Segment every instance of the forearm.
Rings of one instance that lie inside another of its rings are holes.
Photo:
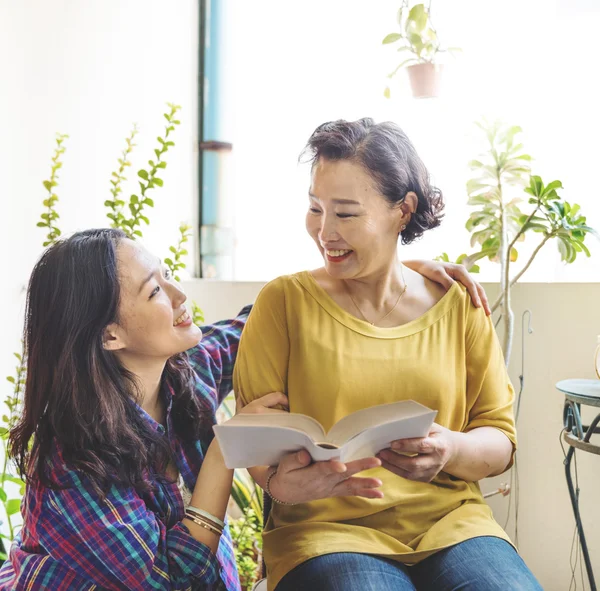
[[[498,475],[504,472],[510,461],[512,453],[512,444],[506,435],[499,430],[492,427],[480,427],[466,433],[452,432],[453,450],[452,456],[444,468],[444,472],[467,481],[477,481],[490,476]]]
[[[191,505],[205,511],[222,520],[224,519],[231,490],[233,475],[233,470],[229,470],[226,466],[216,439],[214,439],[207,452],[198,477],[191,499]],[[184,522],[195,539],[209,547],[215,553],[219,543],[219,537],[186,518]]]
[[[266,486],[266,482],[270,468],[269,466],[259,466],[248,469],[248,471],[256,483],[264,490]]]

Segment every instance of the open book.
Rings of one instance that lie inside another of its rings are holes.
[[[391,442],[398,439],[424,437],[428,434],[437,412],[411,400],[407,400],[368,408],[357,411],[341,419],[326,434],[320,423],[309,416],[293,413],[269,414],[240,414],[220,425],[215,425],[214,430],[228,468],[245,468],[264,465],[277,465],[285,454],[306,448],[315,462],[336,459],[345,462],[370,457],[390,446]]]

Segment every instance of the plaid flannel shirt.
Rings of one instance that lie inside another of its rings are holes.
[[[216,556],[209,548],[192,537],[183,522],[184,508],[178,485],[156,481],[154,492],[141,496],[132,488],[113,486],[104,500],[99,499],[86,475],[67,467],[58,448],[52,456],[51,465],[55,479],[66,488],[54,490],[37,485],[28,486],[22,505],[24,525],[11,548],[9,558],[0,570],[0,590],[16,589],[56,591],[145,590],[217,590],[238,591],[240,587],[230,534],[225,528]],[[196,392],[208,418],[200,440],[190,443],[180,442],[172,431],[171,416],[172,394],[168,393],[166,429],[139,408],[151,428],[164,433],[171,441],[178,469],[187,487],[192,491],[206,451],[213,437],[216,409],[232,388],[232,374],[239,341],[250,307],[245,307],[235,320],[220,322],[202,329],[204,336],[200,344],[188,352],[196,377]]]

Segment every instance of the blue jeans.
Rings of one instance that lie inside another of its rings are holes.
[[[414,566],[408,567],[396,561],[372,555],[355,553],[337,553],[316,557],[300,565],[286,575],[277,586],[276,591],[469,591],[539,591],[543,589],[513,547],[507,541],[494,537],[477,537],[438,552]]]

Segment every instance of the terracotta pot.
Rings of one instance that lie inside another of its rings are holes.
[[[414,98],[430,98],[439,96],[441,84],[441,79],[443,67],[442,64],[426,63],[408,66],[407,69]]]

